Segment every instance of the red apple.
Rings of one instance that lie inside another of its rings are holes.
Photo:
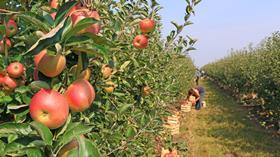
[[[141,20],[139,23],[140,29],[142,33],[148,33],[153,31],[155,27],[155,21],[151,19],[146,18],[146,19]]]
[[[146,96],[150,95],[151,91],[152,91],[150,87],[148,86],[144,86],[146,87],[143,87],[142,91],[142,95],[145,96]]]
[[[163,156],[166,157],[177,157],[177,155],[172,153],[167,153]]]
[[[10,37],[16,34],[18,30],[18,28],[16,22],[12,19],[10,19],[6,24],[6,34],[9,38]]]
[[[0,74],[0,84],[4,83],[4,78],[6,77],[4,75]]]
[[[78,79],[82,79],[89,80],[91,76],[91,70],[88,68],[83,71],[81,73],[78,77]]]
[[[94,89],[90,83],[86,80],[84,79],[80,79],[75,81],[67,88],[67,89],[64,95],[65,95],[66,98],[71,110],[75,112],[81,112],[90,107],[90,106],[95,98],[95,93]]]
[[[19,62],[14,62],[10,64],[9,65],[6,69],[9,76],[13,78],[18,78],[23,75],[25,67],[24,66],[24,65]]]
[[[148,37],[144,35],[138,35],[134,38],[133,43],[134,47],[139,49],[143,49],[147,47],[148,45]]]
[[[85,32],[89,32],[93,34],[98,34],[100,32],[101,28],[100,24],[98,23],[94,23],[96,24],[93,24],[85,30],[87,31]],[[100,19],[100,17],[97,11],[91,11],[87,12],[87,17],[89,17],[99,21]]]
[[[107,65],[103,65],[101,69],[102,76],[105,78],[107,78],[111,76],[112,74],[112,69]]]
[[[93,10],[88,11],[90,12],[86,12],[87,17],[94,18],[94,19],[99,21],[100,19],[100,17],[97,11]]]
[[[57,9],[59,5],[59,0],[51,0],[50,3],[51,8],[53,8]]]
[[[94,25],[93,23],[90,27],[86,28],[86,32],[88,32],[94,34],[98,34],[100,32],[101,28],[100,24],[96,23]]]
[[[96,20],[100,20],[100,17],[97,11],[93,11],[86,9],[81,9],[79,10],[75,10],[77,11],[73,12],[71,16],[72,22],[74,26],[80,21],[85,18],[92,18]],[[77,33],[80,34],[88,32],[94,34],[98,34],[100,32],[101,28],[100,24],[98,23],[96,23],[84,29]]]
[[[47,49],[42,50],[41,52],[34,56],[34,61],[35,67],[38,67],[38,65],[40,61],[47,53]]]
[[[69,106],[64,96],[61,94],[54,90],[48,89],[42,89],[34,95],[31,100],[29,108],[32,119],[43,124],[51,129],[55,129],[60,127],[61,126],[66,122],[69,112]]]
[[[8,76],[6,76],[3,78],[3,82],[4,86],[10,89],[15,89],[17,87],[17,83],[16,80],[15,80]]]
[[[0,53],[3,53],[5,51],[4,46],[4,40],[3,38],[0,42]],[[8,38],[4,39],[6,40],[6,46],[8,49],[12,46],[11,42]]]
[[[59,75],[64,69],[66,65],[66,60],[65,56],[58,53],[55,55],[49,55],[47,54],[42,57],[38,64],[38,70],[46,76],[51,77],[55,77]]]
[[[108,81],[104,83],[106,84],[105,85],[104,90],[108,93],[112,93],[114,90],[116,86],[112,81]]]
[[[86,18],[86,16],[84,12],[85,11],[79,11],[75,10],[77,11],[73,12],[71,16],[72,22],[74,26],[80,21],[85,18]]]
[[[50,16],[51,16],[54,21],[55,19],[55,17],[57,13],[55,12],[51,13]]]
[[[80,3],[77,4],[70,9],[67,15],[67,16],[71,16],[73,13],[82,8]]]

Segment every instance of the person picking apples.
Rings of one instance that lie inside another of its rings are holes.
[[[195,89],[197,93],[198,91],[199,95],[199,100],[197,101],[196,108],[198,110],[200,110],[203,105],[205,93],[205,89],[201,86],[196,86]]]
[[[193,104],[195,104],[195,108],[196,110],[200,110],[202,106],[202,104],[205,94],[205,90],[204,88],[200,86],[196,86],[195,88],[191,88],[188,92],[188,98],[191,102],[192,101]]]

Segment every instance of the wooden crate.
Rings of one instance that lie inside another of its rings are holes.
[[[187,112],[191,112],[192,105],[187,104],[185,105],[181,105],[181,111],[186,113]]]

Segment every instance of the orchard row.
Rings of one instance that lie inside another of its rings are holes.
[[[271,128],[279,129],[280,109],[279,102],[280,104],[280,80],[279,76],[280,72],[280,36],[279,32],[275,32],[269,37],[264,40],[257,48],[249,47],[245,49],[235,51],[229,56],[216,62],[207,65],[202,68],[206,73],[209,76],[219,83],[222,86],[228,90],[232,91],[238,98],[254,106],[254,111],[256,115],[258,115],[261,125]]]

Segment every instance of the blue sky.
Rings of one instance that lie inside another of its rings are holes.
[[[190,35],[198,40],[198,43],[194,46],[198,49],[189,53],[197,66],[201,66],[218,59],[222,58],[230,53],[230,49],[240,49],[247,46],[251,43],[254,45],[258,44],[261,40],[268,36],[273,32],[280,30],[280,0],[202,0],[195,10],[197,15],[192,18],[194,24],[184,30],[184,34]],[[164,8],[159,12],[162,16],[163,28],[163,35],[166,36],[167,34],[173,27],[169,22],[173,20],[179,23],[182,23],[186,4],[185,0],[157,0]]]

